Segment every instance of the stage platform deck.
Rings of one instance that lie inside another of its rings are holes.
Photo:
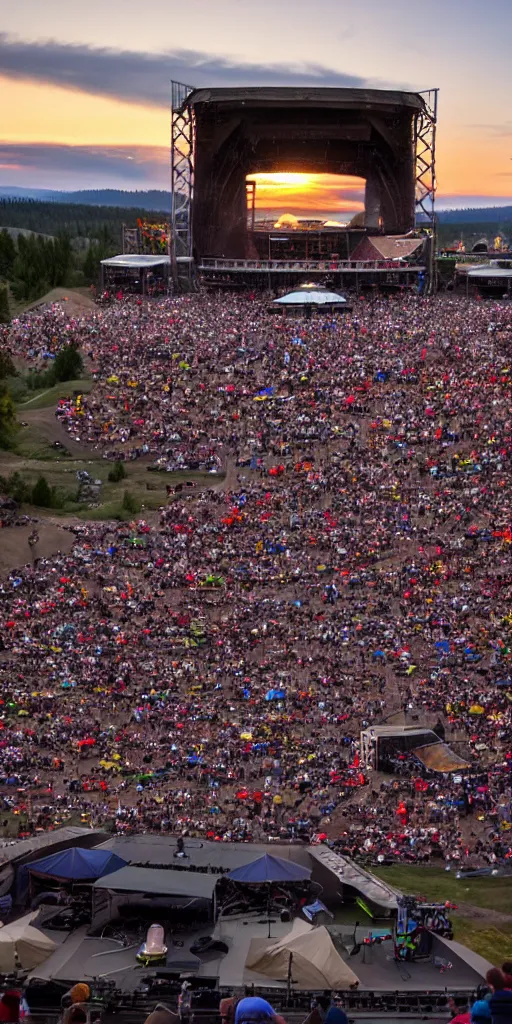
[[[358,992],[391,993],[462,991],[473,992],[482,981],[485,962],[457,943],[448,943],[436,938],[433,953],[451,961],[452,968],[442,973],[433,963],[397,963],[392,959],[393,947],[391,942],[365,947],[354,957],[343,955],[359,980]],[[135,959],[139,943],[134,941],[130,948],[121,949],[112,939],[88,937],[83,927],[70,935],[43,965],[32,972],[32,976],[72,984],[78,981],[87,982],[96,977],[112,978],[123,991],[133,992],[149,969],[139,966]],[[222,939],[228,946],[228,954],[221,956],[212,955],[202,962],[194,977],[216,982],[217,988],[226,989],[252,984],[264,990],[286,990],[286,980],[278,981],[248,970],[245,966],[252,939],[268,944],[268,920],[262,915],[240,915],[219,920],[213,932],[215,938]],[[184,943],[181,947],[169,942],[167,969],[171,967],[173,961],[185,961],[191,957],[190,946],[199,936],[211,934],[211,927],[206,926],[193,932],[173,933],[172,941]],[[351,947],[355,929],[345,925],[334,925],[329,929],[340,954]],[[270,939],[281,939],[291,930],[292,925],[271,917]],[[359,927],[356,931],[356,941],[361,943],[371,929]],[[300,991],[300,982],[293,986],[294,991]]]
[[[287,859],[307,867],[312,867],[308,852],[310,848],[300,844],[256,844],[239,842],[229,843],[222,843],[192,838],[185,838],[185,856],[180,858],[176,837],[164,835],[147,834],[141,835],[113,836],[97,848],[114,852],[129,864],[145,867],[173,866],[189,870],[196,868],[212,871],[219,870],[229,871],[250,863],[260,856],[270,853],[282,859]]]

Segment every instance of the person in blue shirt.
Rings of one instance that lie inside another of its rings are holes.
[[[247,997],[240,1000],[236,1006],[235,1015],[235,1024],[270,1024],[285,1024],[284,1020],[265,999],[258,997]]]
[[[324,1024],[349,1024],[347,1015],[340,1005],[334,1005],[329,1008],[324,1021]]]
[[[506,987],[506,982],[503,972],[498,968],[493,968],[487,972],[486,980],[491,989],[491,997],[489,1002],[492,1024],[512,1024],[512,991]]]
[[[472,1005],[470,1017],[471,1024],[490,1024],[491,1020],[491,1015],[489,1001],[485,1000],[478,1000]]]

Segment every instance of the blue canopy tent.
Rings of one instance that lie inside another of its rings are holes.
[[[27,865],[30,874],[40,878],[46,878],[62,882],[85,882],[94,881],[125,866],[127,862],[109,850],[91,849],[74,847],[48,856]]]
[[[270,689],[266,692],[265,699],[267,701],[278,700],[282,700],[286,699],[286,690],[282,689],[274,689]]]
[[[286,860],[269,854],[265,854],[250,863],[235,869],[227,875],[228,879],[239,884],[254,885],[266,885],[267,899],[268,936],[270,939],[271,921],[271,887],[273,883],[291,883],[311,880],[311,871],[292,861]]]
[[[266,854],[246,865],[235,869],[227,875],[228,879],[237,882],[247,884],[282,883],[309,880],[312,871],[294,862]]]

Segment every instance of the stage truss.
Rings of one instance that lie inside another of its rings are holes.
[[[416,218],[421,218],[420,223],[430,228],[435,227],[435,203],[436,181],[435,171],[436,157],[436,135],[438,96],[439,89],[433,89],[420,93],[425,105],[423,110],[416,115],[415,124],[416,198]]]
[[[192,216],[194,185],[194,162],[195,132],[194,113],[187,101],[194,88],[179,82],[172,81],[171,152],[171,182],[172,204],[170,246],[171,268],[174,286],[178,289],[178,280],[179,258],[191,259],[193,252],[192,225]],[[191,264],[183,263],[183,267],[191,267]]]
[[[436,184],[436,140],[438,97],[438,88],[424,91],[419,94],[424,99],[424,109],[416,115],[414,140],[415,152],[415,211],[416,227],[424,230],[428,236],[428,278],[427,291],[432,294],[436,287],[436,227],[435,206]]]

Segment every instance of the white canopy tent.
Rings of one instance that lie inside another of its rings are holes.
[[[22,969],[30,970],[40,965],[52,954],[57,947],[55,942],[41,931],[32,925],[32,920],[37,914],[31,913],[19,919],[0,928],[0,972],[13,972],[19,964]]]
[[[103,266],[111,268],[131,269],[138,270],[153,269],[156,267],[169,266],[170,262],[170,257],[165,254],[158,255],[142,254],[121,254],[100,261]]]
[[[347,299],[343,296],[318,285],[312,284],[310,285],[304,285],[295,290],[280,297],[274,301],[274,305],[283,306],[304,306],[331,307],[335,306],[340,307],[348,306]]]
[[[300,919],[296,919],[292,929],[285,937],[276,942],[275,940],[262,949],[259,941],[252,942],[246,962],[246,968],[276,980],[286,981],[291,971],[292,985],[295,989],[316,990],[320,989],[343,990],[359,985],[359,979],[337,951],[326,927],[312,927]]]

